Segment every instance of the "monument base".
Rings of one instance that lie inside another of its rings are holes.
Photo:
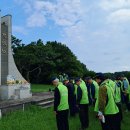
[[[0,100],[8,100],[13,99],[11,100],[20,99],[28,98],[32,97],[32,94],[30,88],[30,84],[25,85],[23,86],[24,85],[15,84],[13,85],[4,85],[0,86]]]

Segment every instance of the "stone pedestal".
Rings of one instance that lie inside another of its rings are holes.
[[[29,89],[25,88],[21,89],[17,89],[16,91],[16,95],[18,95],[18,98],[21,99],[28,98],[32,97],[32,94],[31,94]]]
[[[0,88],[0,99],[2,100],[6,100],[13,99],[11,100],[20,99],[28,98],[32,97],[32,95],[30,91],[30,87],[19,85],[2,85]]]

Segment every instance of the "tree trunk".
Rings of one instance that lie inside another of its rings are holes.
[[[30,77],[29,79],[30,73],[28,70],[26,77],[27,80],[30,84]]]

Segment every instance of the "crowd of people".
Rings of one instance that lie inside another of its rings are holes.
[[[130,99],[130,85],[128,79],[123,75],[118,75],[113,79],[108,78],[103,75],[105,74],[99,73],[98,72],[94,78],[88,77],[82,79],[79,77],[74,79],[72,78],[68,79],[68,78],[64,79],[61,83],[57,77],[52,78],[52,82],[55,87],[54,96],[54,110],[56,115],[57,127],[58,130],[69,130],[69,122],[68,120],[69,116],[74,117],[78,114],[79,114],[79,118],[81,123],[81,128],[78,129],[81,130],[85,130],[89,128],[89,107],[92,106],[94,107],[95,117],[100,120],[99,121],[103,130],[121,130],[121,123],[123,119],[122,108],[122,104],[125,104],[126,112],[130,111],[130,107],[129,103]]]

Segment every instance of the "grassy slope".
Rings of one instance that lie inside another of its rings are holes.
[[[55,116],[52,108],[48,109],[42,109],[34,106],[30,106],[32,107],[26,109],[25,112],[20,111],[9,114],[5,117],[3,117],[0,121],[0,130],[56,130],[56,127]],[[97,119],[96,120],[93,111],[92,107],[90,110],[90,126],[88,130],[101,130],[100,125]],[[70,130],[78,130],[78,129],[80,126],[80,124],[78,116],[70,120]],[[130,113],[125,113],[125,118],[123,122],[123,126],[122,130],[129,130],[130,128],[129,120],[130,114]]]

